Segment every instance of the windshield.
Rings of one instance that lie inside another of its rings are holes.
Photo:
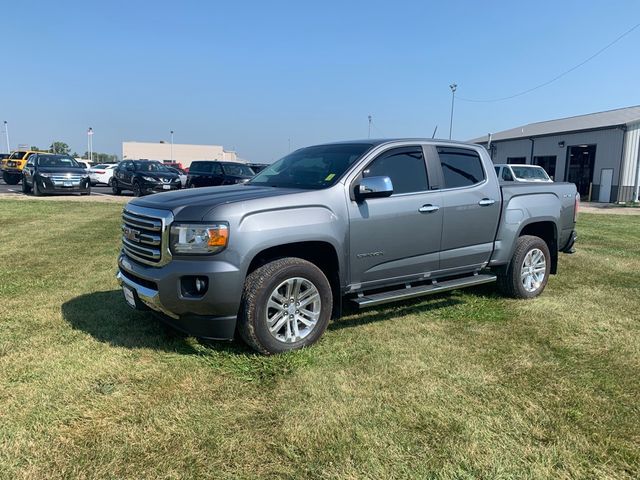
[[[334,144],[309,147],[298,150],[286,156],[263,170],[252,179],[248,184],[288,188],[317,189],[325,188],[334,184],[354,162],[361,158],[363,154],[371,148],[372,144],[360,143],[358,144]]]
[[[226,175],[251,177],[255,175],[254,171],[249,167],[244,165],[236,164],[222,164],[222,167]]]
[[[517,166],[512,165],[512,169],[514,174],[518,179],[525,180],[550,180],[547,174],[543,168],[536,166],[527,167]]]
[[[45,156],[40,156],[38,163],[39,166],[50,167],[68,167],[77,168],[81,167],[75,159],[71,157],[58,155],[47,155]]]
[[[169,168],[158,162],[139,161],[134,162],[136,171],[147,172],[174,173]]]

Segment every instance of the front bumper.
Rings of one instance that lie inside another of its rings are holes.
[[[233,340],[242,291],[243,282],[239,271],[227,262],[206,260],[174,260],[166,265],[159,267],[146,266],[136,262],[122,253],[118,261],[119,269],[117,276],[119,284],[133,292],[135,300],[134,308],[141,310],[151,310],[164,322],[183,332],[201,338],[220,340]],[[183,296],[181,289],[182,277],[191,275],[206,276],[208,280],[208,290],[202,297],[194,298]]]
[[[89,177],[79,180],[64,181],[62,180],[53,180],[47,177],[39,177],[33,180],[37,181],[41,191],[44,193],[87,193],[90,188],[90,181]]]
[[[141,188],[144,193],[158,193],[172,191],[181,189],[181,185],[180,180],[176,182],[166,183],[155,183],[145,182],[141,183]]]

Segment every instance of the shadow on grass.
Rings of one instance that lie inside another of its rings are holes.
[[[97,340],[115,346],[134,349],[139,348],[149,348],[164,351],[184,354],[199,355],[203,353],[197,350],[190,341],[188,336],[164,324],[150,312],[140,312],[131,309],[125,304],[121,290],[113,290],[86,294],[67,301],[61,307],[63,317],[73,328],[87,333]],[[200,341],[202,345],[222,352],[247,354],[248,349],[237,342],[224,342]]]

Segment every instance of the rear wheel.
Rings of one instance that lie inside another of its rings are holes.
[[[122,190],[121,189],[118,185],[118,183],[116,179],[114,178],[112,178],[110,182],[111,187],[113,195],[120,195]]]
[[[507,269],[498,275],[498,286],[501,292],[510,297],[524,299],[533,298],[541,294],[547,284],[550,273],[551,259],[548,246],[545,241],[538,237],[526,235],[518,238],[513,256]]]
[[[16,185],[20,182],[21,178],[21,175],[11,173],[7,172],[3,172],[3,179],[6,184],[12,185]]]
[[[247,277],[243,294],[238,330],[243,340],[254,349],[264,354],[275,354],[302,348],[316,342],[324,332],[330,319],[333,303],[331,287],[324,273],[315,265],[303,259],[290,257],[273,261],[257,269]]]

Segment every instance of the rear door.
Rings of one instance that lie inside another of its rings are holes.
[[[353,182],[351,191],[362,177],[389,176],[393,185],[393,195],[385,198],[370,198],[359,202],[352,199],[349,202],[351,283],[365,287],[395,283],[414,278],[426,278],[439,268],[439,253],[442,222],[441,197],[436,180],[429,176],[423,148],[419,145],[406,147],[396,147],[382,153],[370,162]]]
[[[438,146],[436,150],[441,170],[443,188],[441,193],[443,214],[442,239],[440,258],[440,269],[454,273],[477,270],[489,261],[492,252],[501,210],[501,196],[496,176],[493,171],[487,171],[485,167],[491,168],[490,164],[483,162],[478,151],[472,148],[443,146]]]

